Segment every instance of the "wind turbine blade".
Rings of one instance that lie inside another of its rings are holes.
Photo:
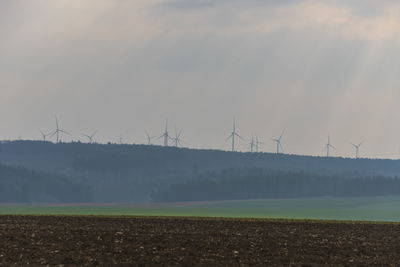
[[[240,138],[240,139],[244,141],[245,139],[239,135],[240,134],[235,133],[236,136]]]
[[[53,131],[55,132],[49,133],[49,136],[50,138],[54,136],[57,132],[58,131]]]
[[[284,134],[285,130],[283,130],[279,138],[279,141],[281,139]]]
[[[231,137],[232,139],[233,134],[229,135],[225,140],[226,141],[228,141]]]
[[[72,135],[71,134],[63,130],[60,130],[58,131],[68,135]]]
[[[360,142],[358,146],[360,147],[364,142],[366,140],[362,140],[364,141]]]
[[[97,130],[90,136],[93,137],[97,134],[99,130]]]
[[[284,151],[283,146],[282,146],[280,142],[279,141],[279,145],[282,151],[283,153]]]

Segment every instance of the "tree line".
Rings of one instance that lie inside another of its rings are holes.
[[[57,203],[80,202],[91,202],[91,189],[87,186],[68,179],[59,175],[51,174],[30,170],[20,167],[14,167],[0,164],[0,202],[12,202],[27,203],[38,202]]]
[[[43,202],[60,202],[64,201],[105,203],[110,202],[148,202],[154,200],[169,199],[167,192],[178,191],[181,196],[187,191],[199,195],[198,199],[214,194],[224,198],[265,197],[290,197],[298,195],[311,196],[313,191],[333,195],[344,194],[345,185],[335,187],[329,183],[345,184],[339,178],[359,178],[363,179],[359,186],[361,192],[366,178],[377,180],[377,189],[392,181],[385,178],[400,176],[400,162],[396,160],[351,159],[318,157],[264,153],[246,153],[153,146],[116,144],[54,143],[39,141],[12,141],[10,142],[0,142],[0,164],[12,166],[20,175],[0,173],[0,189],[2,193],[2,202],[15,200]],[[264,192],[255,194],[259,189],[245,189],[256,183],[262,184]],[[235,186],[245,191],[233,194]],[[294,186],[304,188],[298,191],[289,189]],[[207,182],[211,184],[207,190],[201,188],[206,186]],[[273,179],[279,179],[283,181],[272,183]],[[199,189],[191,189],[195,184]],[[324,179],[323,183],[316,178]],[[312,183],[311,178],[318,180]],[[370,186],[363,191],[369,191]],[[308,176],[303,180],[302,175]],[[268,184],[264,179],[269,179]],[[248,190],[252,193],[244,193]],[[47,189],[51,186],[52,190]]]
[[[231,169],[219,172],[211,172],[206,175],[200,175],[194,180],[174,184],[162,190],[157,190],[152,193],[153,200],[158,202],[193,201],[226,200],[251,199],[292,198],[317,197],[327,196],[336,197],[350,197],[373,196],[389,195],[400,194],[400,178],[396,177],[372,176],[332,176],[316,174],[304,172],[289,172],[272,170],[243,168],[245,169]]]

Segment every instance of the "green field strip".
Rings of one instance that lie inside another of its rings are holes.
[[[316,198],[294,199],[253,200],[233,201],[226,201],[211,203],[183,203],[159,204],[155,203],[150,205],[137,204],[95,205],[23,205],[15,204],[11,205],[7,204],[0,205],[0,214],[31,215],[94,215],[117,216],[173,216],[206,217],[249,218],[266,218],[332,220],[384,221],[400,222],[400,196],[390,196],[388,197],[350,198]]]

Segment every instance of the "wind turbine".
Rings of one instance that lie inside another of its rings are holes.
[[[96,130],[96,131],[91,134],[92,135],[83,134],[83,136],[87,137],[89,141],[89,143],[93,143],[93,139],[94,137],[98,132],[98,130]]]
[[[232,152],[236,151],[235,150],[235,136],[239,137],[241,140],[245,140],[236,132],[235,119],[234,117],[233,122],[233,128],[232,132],[226,139],[226,141],[230,139],[232,139]]]
[[[255,144],[256,152],[259,152],[259,145],[264,143],[260,141],[259,140],[257,134],[256,136],[256,140]]]
[[[182,144],[180,143],[184,141],[180,138],[182,133],[182,128],[179,132],[178,134],[177,130],[175,126],[175,137],[173,138],[170,137],[171,141],[174,143],[175,147],[179,147],[177,146]]]
[[[147,143],[148,145],[152,145],[151,142],[152,139],[156,137],[150,135],[147,131],[145,131],[147,138]]]
[[[170,135],[169,137],[168,128],[168,118],[166,121],[166,125],[164,133],[159,137],[158,138],[158,139],[163,138],[164,138],[164,146],[168,146],[168,139],[171,139]]]
[[[41,134],[43,138],[43,141],[46,142],[47,135],[48,136],[50,136],[54,133],[49,133],[47,134],[43,132],[43,131],[39,129],[39,131]]]
[[[356,151],[356,155],[355,158],[358,159],[359,155],[359,150],[360,146],[365,142],[363,141],[358,144],[355,144],[351,143],[354,147]]]
[[[51,137],[55,135],[56,135],[56,142],[59,143],[59,134],[62,133],[64,134],[71,135],[71,134],[61,129],[60,128],[59,126],[57,117],[55,117],[56,123],[56,130],[52,133]]]
[[[329,154],[330,148],[336,149],[332,144],[331,146],[330,140],[330,136],[328,133],[328,143],[326,145],[327,157],[329,157]]]
[[[279,154],[280,152],[280,148],[283,152],[283,148],[281,144],[281,139],[284,134],[284,131],[286,130],[283,130],[280,136],[278,137],[280,138],[270,138],[275,142],[276,142],[277,147],[276,154]]]
[[[253,153],[254,151],[255,146],[256,148],[256,144],[254,140],[254,136],[252,134],[251,138],[250,147],[250,152]]]

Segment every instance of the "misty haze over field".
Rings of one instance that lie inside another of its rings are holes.
[[[146,143],[145,129],[152,135],[162,135],[166,117],[170,122],[170,131],[175,126],[183,129],[185,145],[194,148],[213,148],[230,150],[230,143],[224,141],[231,131],[232,117],[236,116],[238,132],[247,142],[238,141],[237,149],[248,150],[251,133],[257,134],[265,144],[260,149],[264,151],[275,151],[275,143],[269,139],[278,137],[283,129],[287,129],[281,143],[287,153],[322,155],[329,131],[334,149],[333,155],[354,156],[354,148],[349,144],[365,141],[359,156],[398,158],[400,147],[400,95],[399,86],[400,2],[387,0],[322,1],[312,0],[275,1],[265,0],[149,0],[145,1],[73,0],[43,1],[2,0],[0,6],[0,139],[41,139],[38,128],[49,131],[55,128],[54,115],[58,116],[63,129],[74,134],[73,139],[83,139],[82,134],[101,129],[95,140],[102,142],[117,142],[120,136],[128,143]]]

